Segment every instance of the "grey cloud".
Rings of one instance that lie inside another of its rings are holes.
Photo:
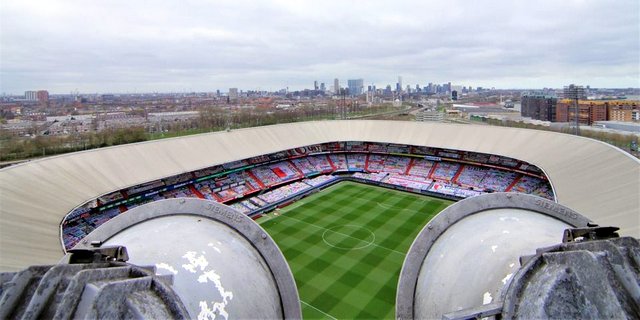
[[[568,81],[596,86],[637,86],[640,30],[640,4],[636,1],[460,1],[194,1],[32,1],[8,0],[0,8],[0,91],[17,93],[34,88],[50,88],[52,92],[85,91],[140,91],[211,90],[231,87],[254,88],[308,87],[316,79],[329,84],[334,77],[343,79],[361,77],[380,86],[395,82],[398,75],[403,75],[406,83],[446,82],[499,87],[560,86]]]

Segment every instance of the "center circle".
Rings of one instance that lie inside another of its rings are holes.
[[[346,250],[354,250],[366,248],[374,243],[375,239],[375,234],[368,229],[357,225],[349,225],[340,225],[329,228],[324,231],[322,235],[323,241],[328,245],[335,248]]]

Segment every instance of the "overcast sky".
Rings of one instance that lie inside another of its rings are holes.
[[[280,0],[276,1],[206,0],[167,1],[99,0],[56,1],[2,0],[0,4],[0,93],[22,94],[26,90],[46,89],[53,93],[85,92],[138,92],[227,91],[229,87],[267,90],[312,88],[314,79],[332,86],[334,77],[346,85],[346,79],[364,78],[365,85],[373,83],[379,86],[394,85],[400,75],[404,84],[425,86],[428,82],[503,88],[528,88],[559,87],[571,83],[601,87],[640,87],[640,0],[618,0],[434,1],[430,0],[402,1],[322,1]]]

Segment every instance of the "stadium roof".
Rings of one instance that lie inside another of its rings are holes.
[[[91,150],[32,161],[0,170],[0,270],[16,270],[30,265],[56,263],[63,255],[59,224],[66,214],[77,206],[98,196],[131,186],[169,176],[250,157],[317,143],[341,141],[366,141],[418,145],[495,154],[523,160],[540,167],[548,176],[554,189],[558,202],[575,210],[602,225],[620,226],[622,234],[640,237],[640,161],[615,147],[591,139],[544,131],[486,126],[367,120],[349,121],[321,121],[285,124],[204,134]]]

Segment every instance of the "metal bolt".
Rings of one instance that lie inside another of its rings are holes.
[[[429,224],[428,227],[429,230],[433,229],[433,226]]]
[[[267,237],[267,235],[263,233],[261,237],[263,238],[261,239],[266,239]]]

